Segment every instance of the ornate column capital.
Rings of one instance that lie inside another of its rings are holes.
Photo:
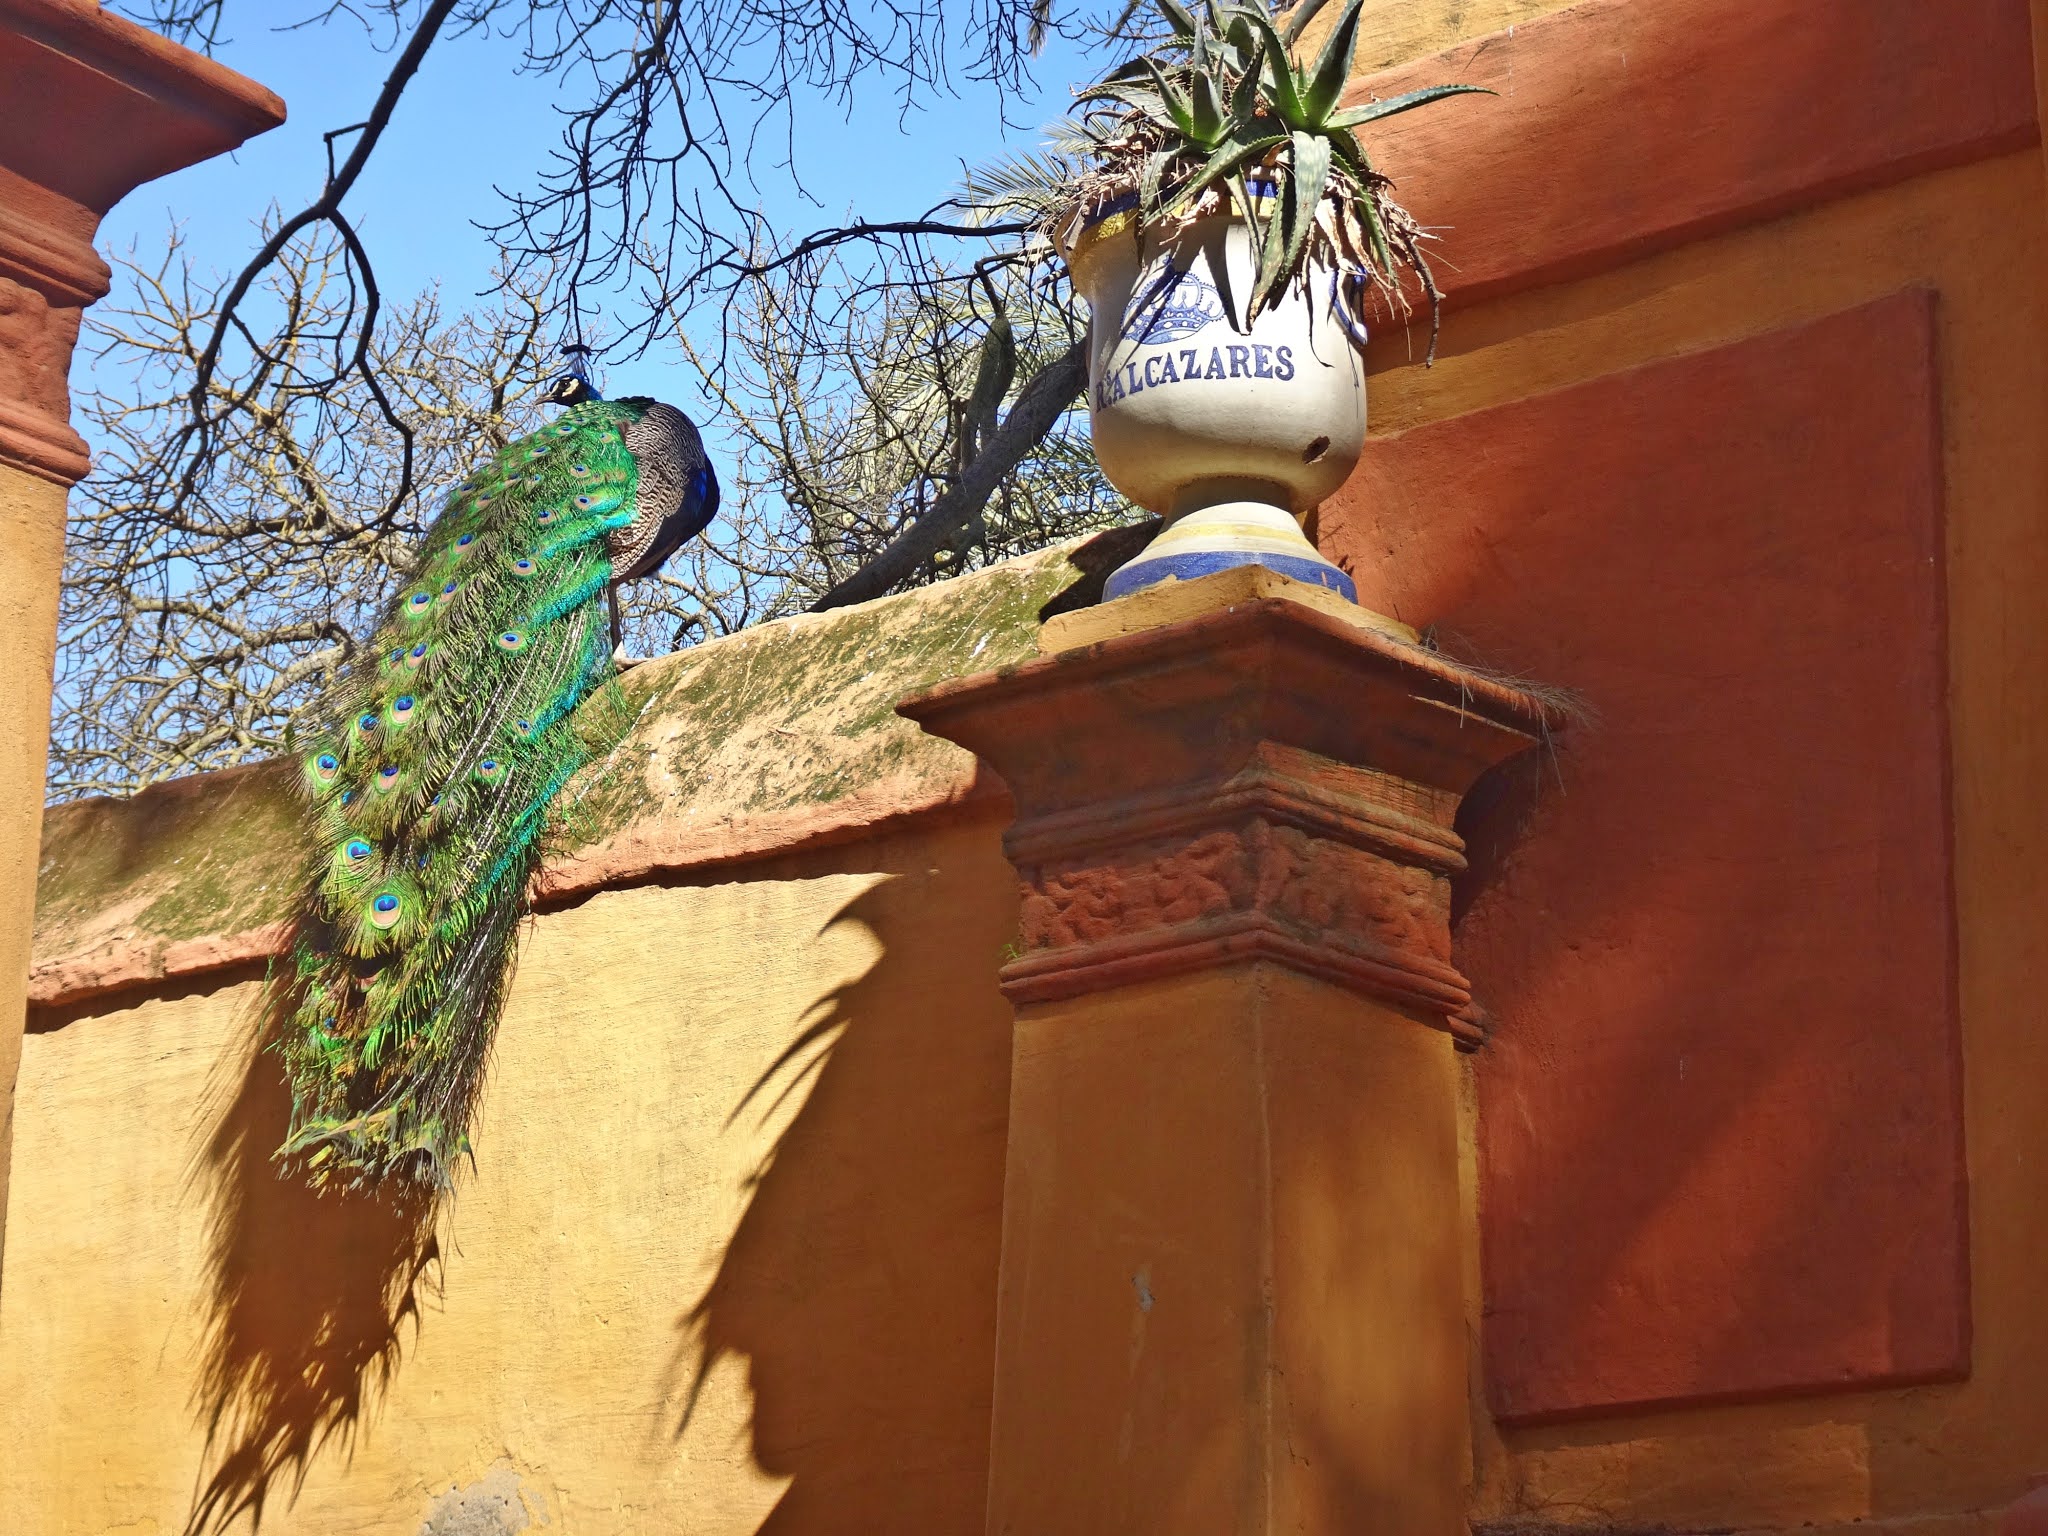
[[[283,121],[286,108],[275,95],[214,62],[83,0],[0,0],[0,278],[0,462],[61,485],[71,485],[90,469],[86,445],[69,424],[67,373],[83,310],[107,292],[110,273],[91,243],[99,220],[117,199],[144,182],[227,150]]]
[[[975,752],[1009,784],[1017,811],[1005,845],[1023,883],[1022,952],[1001,972],[1002,987],[1018,1004],[1063,998],[1243,959],[1268,959],[1363,994],[1475,1044],[1468,985],[1450,960],[1449,879],[1465,865],[1453,822],[1462,795],[1486,768],[1536,743],[1550,721],[1541,700],[1393,635],[1373,616],[1283,594],[1300,584],[1249,570],[1188,582],[1174,605],[1195,615],[937,687],[898,706],[926,728]]]

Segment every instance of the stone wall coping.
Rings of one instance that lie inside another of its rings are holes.
[[[1071,542],[945,583],[829,613],[782,619],[632,668],[621,683],[638,716],[623,742],[564,791],[567,829],[542,869],[533,895],[540,911],[572,904],[602,890],[678,877],[874,836],[922,817],[976,814],[1005,804],[1006,790],[963,750],[925,734],[893,710],[898,698],[987,662],[1008,663],[1035,655],[1041,611],[1085,600],[1145,528]],[[297,873],[290,766],[270,761],[167,780],[126,799],[97,798],[49,807],[45,819],[29,1002],[46,1011],[264,961],[278,951]]]

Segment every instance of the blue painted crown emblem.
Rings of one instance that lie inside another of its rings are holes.
[[[1123,330],[1124,339],[1141,345],[1179,341],[1226,317],[1225,307],[1214,286],[1190,270],[1178,270],[1169,266],[1127,317]]]

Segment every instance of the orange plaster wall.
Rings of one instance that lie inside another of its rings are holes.
[[[1936,174],[1682,248],[1591,278],[1453,312],[1436,369],[1412,367],[1397,336],[1375,358],[1375,446],[1362,473],[1321,515],[1322,540],[1386,606],[1481,660],[1584,687],[1606,716],[1578,734],[1508,869],[1516,915],[1477,904],[1468,965],[1487,987],[1489,955],[1551,956],[1550,968],[1508,965],[1491,995],[1501,1042],[1477,1064],[1481,1116],[1541,1107],[1535,1124],[1483,1129],[1487,1309],[1504,1274],[1554,1285],[1536,1298],[1560,1333],[1538,1342],[1484,1313],[1489,1396],[1552,1411],[1603,1410],[1580,1421],[1500,1429],[1482,1414],[1479,1515],[1770,1526],[1983,1508],[2010,1500],[2048,1461],[2048,1321],[2038,1303],[2048,1224],[2030,1168],[2048,1158],[2036,1093],[2048,1055],[2034,1028],[2048,830],[2037,796],[2047,762],[2036,679],[2048,651],[2042,350],[2042,166],[2032,152]],[[1688,1310],[1684,1254],[1712,1255],[1695,1215],[1710,1209],[1722,1244],[1776,1258],[1724,1271],[1777,1290],[1838,1340],[1859,1330],[1872,1368],[1920,1329],[1922,1366],[1939,1364],[1942,1322],[1915,1311],[1896,1338],[1875,1323],[1906,1294],[1827,1293],[1833,1243],[1854,1242],[1916,1286],[1957,1274],[1938,1191],[1955,1101],[1927,1006],[1871,987],[1898,958],[1869,926],[1874,914],[1933,933],[1943,900],[1925,861],[1890,857],[1929,830],[1885,825],[1895,809],[1938,825],[1944,809],[1925,757],[1932,710],[1924,656],[1940,644],[1947,695],[1963,1116],[1969,1176],[1969,1380],[1709,1409],[1670,1401],[1715,1390],[1702,1364],[1772,1361],[1768,1287]],[[1930,418],[1925,358],[1893,324],[1859,374],[1843,338],[1917,288],[1932,294],[1932,374],[1943,510],[1939,591],[1902,579],[1928,504],[1895,481],[1917,462],[1895,433]],[[1830,457],[1850,479],[1892,465],[1859,566],[1894,635],[1874,629],[1829,542],[1760,519],[1870,524],[1814,470]],[[1804,633],[1810,669],[1846,634],[1884,647],[1837,645],[1847,669],[1806,671],[1823,730],[1802,762],[1782,750],[1788,691],[1763,641]],[[1751,1125],[1683,1149],[1673,1033],[1725,1058],[1705,1083]],[[1685,377],[1722,378],[1749,358],[1754,390],[1788,417],[1733,434],[1719,405],[1693,426],[1669,408]],[[1717,896],[1762,902],[1756,937],[1779,969],[1776,994],[1760,996],[1755,954],[1705,947]],[[1902,1220],[1887,1188],[1844,1233],[1829,1180],[1892,1160],[1915,1177],[1898,1194],[1926,1219]],[[1599,1288],[1587,1255],[1541,1251],[1629,1229],[1634,1273],[1680,1285]],[[1745,838],[1736,810],[1790,784],[1805,801]],[[1704,775],[1652,709],[1677,704],[1722,773]],[[1658,432],[1668,451],[1657,475],[1614,445],[1617,429]],[[1601,857],[1569,872],[1538,854],[1552,828]],[[1576,516],[1634,518],[1635,543],[1572,533]],[[1586,962],[1585,900],[1612,914],[1602,966]],[[1627,785],[1661,770],[1688,769],[1692,794],[1659,805],[1655,784]],[[1667,1407],[1617,1413],[1610,1367]],[[1641,544],[1676,498],[1695,516],[1681,538]],[[1683,560],[1712,550],[1716,589],[1690,600]],[[1628,604],[1660,627],[1641,645],[1613,653]],[[1604,1366],[1574,1358],[1567,1341],[1586,1328],[1618,1353]],[[1474,411],[1525,429],[1500,441],[1459,431]],[[1602,784],[1623,787],[1622,820],[1601,848]],[[1574,968],[1635,983],[1576,993],[1560,983]],[[1801,1079],[1825,1092],[1809,1127],[1786,1090]],[[1908,1057],[1929,1068],[1922,1099],[1902,1106]],[[1770,466],[1806,466],[1789,500],[1774,493]],[[1829,841],[1848,817],[1867,832],[1860,848]],[[1817,957],[1811,987],[1798,986],[1801,943]],[[1743,704],[1779,698],[1777,723]],[[1699,355],[1634,379],[1625,369]],[[1571,894],[1587,867],[1603,890]],[[1871,462],[1854,463],[1859,422]],[[1546,1225],[1544,1210],[1591,1226]]]
[[[1559,743],[1554,784],[1538,764],[1466,809],[1475,860],[1459,933],[1461,962],[1500,1029],[1478,1064],[1486,1382],[1493,1411],[1511,1421],[1726,1396],[1955,1376],[1967,1365],[1968,1301],[1950,892],[1939,475],[1931,295],[1913,289],[1833,317],[1426,426],[1381,441],[1331,534],[1396,552],[1362,569],[1379,604],[1430,616],[1463,647],[1572,683],[1598,718]]]

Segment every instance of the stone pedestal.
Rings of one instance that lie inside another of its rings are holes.
[[[12,1099],[25,1014],[67,490],[89,467],[85,444],[69,423],[67,375],[83,309],[106,293],[110,274],[91,244],[100,219],[117,200],[144,182],[231,148],[284,120],[283,102],[257,85],[86,0],[0,0],[0,1249],[4,1242]]]
[[[1016,1011],[987,1530],[1021,1536],[1339,1532],[1463,1536],[1469,1456],[1454,1054],[1471,997],[1449,954],[1449,880],[1464,862],[1451,823],[1462,795],[1485,768],[1535,744],[1546,722],[1539,702],[1406,642],[1377,621],[1262,571],[1237,571],[1163,590],[1149,629],[1116,603],[1054,621],[1047,644],[1070,647],[1015,668],[946,685],[903,703],[902,712],[974,751],[1010,785],[1017,811],[1006,845],[1023,885],[1021,950],[1001,974]]]

